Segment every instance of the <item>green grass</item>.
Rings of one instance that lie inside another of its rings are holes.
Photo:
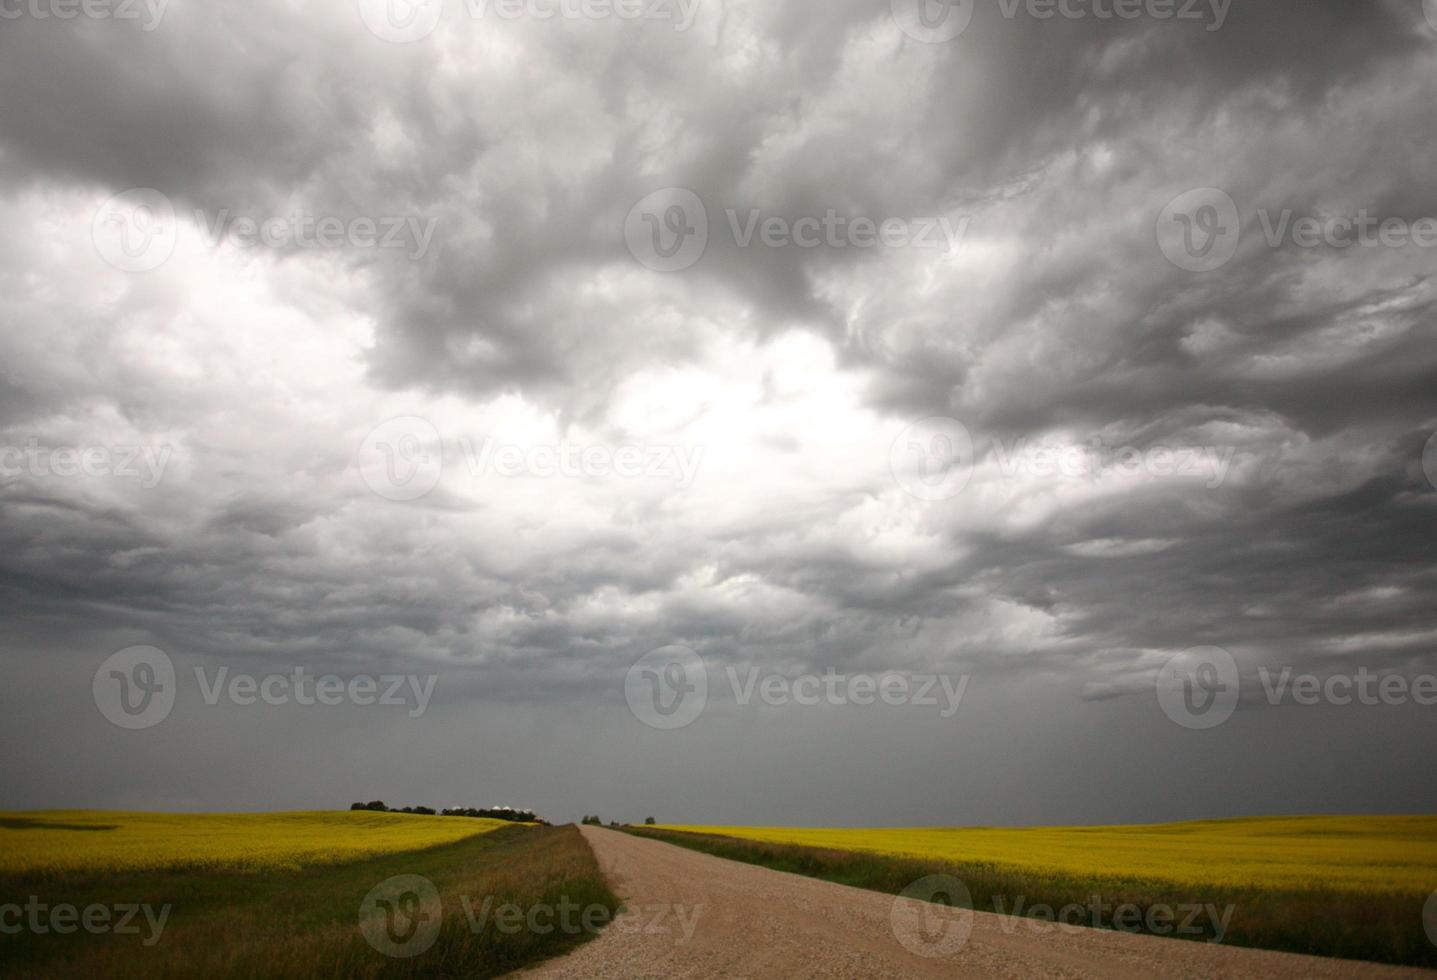
[[[1225,876],[1214,881],[1185,883],[1159,877],[1125,876],[1104,858],[1101,873],[1082,873],[1064,867],[1044,869],[1041,865],[968,859],[960,850],[941,856],[904,856],[659,828],[628,827],[629,832],[726,858],[895,895],[920,879],[933,874],[950,874],[964,881],[979,912],[1011,911],[1021,896],[1027,909],[1040,904],[1058,908],[1072,904],[1087,906],[1095,895],[1113,906],[1131,904],[1144,911],[1157,906],[1180,907],[1194,904],[1232,907],[1232,916],[1222,940],[1225,944],[1437,968],[1437,948],[1427,939],[1422,922],[1423,905],[1432,889],[1396,884],[1391,889],[1332,887],[1314,866],[1308,885],[1244,883]],[[1085,837],[1073,834],[1069,865],[1085,860]],[[1183,938],[1212,942],[1215,934],[1204,916],[1192,923],[1203,931]],[[1223,854],[1215,849],[1210,862],[1220,866]],[[744,828],[750,835],[761,836],[763,831]]]
[[[64,873],[0,875],[0,903],[25,903],[32,894],[45,904],[93,905],[144,904],[172,909],[158,942],[144,946],[150,927],[141,925],[141,935],[75,933],[38,935],[27,928],[16,935],[0,935],[0,975],[48,977],[489,977],[562,952],[593,936],[593,930],[499,930],[491,916],[476,930],[465,913],[465,897],[477,915],[487,898],[493,909],[510,903],[524,910],[563,903],[597,908],[590,925],[606,924],[618,907],[578,829],[511,825],[438,846],[292,869],[192,868],[151,870],[67,869]],[[389,958],[371,947],[360,930],[360,904],[378,883],[398,875],[420,875],[432,881],[442,899],[442,923],[432,948],[412,958]]]

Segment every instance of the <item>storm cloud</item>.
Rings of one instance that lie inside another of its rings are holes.
[[[1129,20],[1094,1],[1037,17],[1047,5],[980,0],[957,37],[925,36],[887,0],[639,4],[180,0],[70,19],[29,0],[0,18],[0,577],[6,745],[20,746],[0,806],[300,807],[364,800],[529,805],[546,814],[820,824],[1115,821],[1309,810],[1429,810],[1437,706],[1277,706],[1249,696],[1255,672],[1437,674],[1437,186],[1437,8],[1412,0],[1277,0],[1147,5]],[[732,705],[718,689],[702,719],[678,732],[647,728],[625,705],[625,674],[647,650],[693,649],[719,686],[729,665],[783,674],[925,672],[972,677],[956,719],[902,707]],[[419,718],[378,707],[205,704],[193,668],[263,675],[299,666],[343,676],[396,672],[437,677],[433,705]],[[108,655],[135,644],[161,648],[177,663],[181,701],[161,726],[118,734],[96,708],[91,679]],[[1207,646],[1231,652],[1244,678],[1242,704],[1220,730],[1191,732],[1163,717],[1153,684],[1173,656]],[[664,236],[697,227],[673,189],[702,206],[703,254],[665,257]],[[146,256],[115,245],[113,215],[151,236]],[[1220,250],[1172,254],[1182,221]],[[1170,222],[1173,204],[1196,192],[1202,205]],[[921,453],[958,441],[939,471]]]

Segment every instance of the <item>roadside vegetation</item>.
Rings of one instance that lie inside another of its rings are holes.
[[[1437,950],[1424,934],[1423,906],[1437,883],[1437,817],[1316,818],[1218,821],[1146,827],[987,829],[814,830],[794,828],[626,827],[629,832],[731,859],[892,894],[931,874],[950,874],[966,883],[978,912],[1012,912],[1016,907],[1088,905],[1096,895],[1105,903],[1143,908],[1203,905],[1233,909],[1222,941],[1227,944],[1437,968]],[[1194,923],[1203,930],[1186,938],[1213,941],[1216,934],[1205,917]]]
[[[151,870],[98,861],[92,867],[0,874],[0,906],[37,900],[52,908],[59,903],[77,907],[137,905],[169,909],[157,941],[142,918],[138,936],[73,929],[67,934],[29,930],[0,935],[0,975],[48,977],[491,977],[561,953],[590,938],[613,918],[619,904],[604,881],[590,849],[576,829],[505,823],[476,834],[476,820],[449,821],[390,814],[365,814],[366,818],[405,822],[425,829],[455,825],[468,831],[464,839],[425,847],[422,835],[408,838],[420,846],[341,862],[326,860],[300,867],[241,862]],[[433,884],[441,904],[427,907],[411,920],[420,923],[433,908],[441,922],[431,946],[413,956],[389,956],[374,947],[361,928],[361,908],[377,886],[397,876],[421,876]],[[580,928],[501,927],[497,912],[505,907],[524,911],[567,907],[585,908]],[[333,842],[344,851],[343,826],[364,835],[364,823],[330,827]],[[104,836],[104,831],[71,830],[73,838]]]

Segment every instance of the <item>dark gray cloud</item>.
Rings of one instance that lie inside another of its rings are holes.
[[[1167,722],[1152,693],[1159,666],[1192,646],[1231,649],[1250,693],[1260,668],[1436,674],[1433,551],[1437,466],[1422,459],[1437,424],[1437,248],[1269,244],[1265,227],[1280,219],[1436,216],[1437,30],[1411,2],[1234,2],[1221,22],[1037,18],[985,3],[961,37],[939,45],[906,38],[882,2],[756,4],[699,0],[693,25],[474,18],[455,0],[430,38],[394,45],[371,34],[355,7],[279,1],[170,5],[159,25],[22,17],[0,23],[0,447],[0,599],[7,623],[6,741],[56,746],[21,763],[0,805],[283,806],[450,794],[578,812],[669,809],[666,819],[821,822],[1122,820],[1300,809],[1421,809],[1437,805],[1410,747],[1431,742],[1437,708],[1306,709],[1244,701],[1228,726],[1197,734]],[[907,711],[717,705],[681,733],[647,730],[624,708],[624,671],[643,652],[673,644],[692,646],[713,669],[964,672],[973,684],[956,722]],[[425,716],[196,703],[194,667],[264,674],[301,664],[317,672],[413,672],[438,678]],[[169,720],[126,746],[95,708],[90,677],[109,653],[142,642],[166,649],[180,666],[182,701]],[[733,217],[943,220],[962,234],[956,248],[764,248],[735,241]],[[435,224],[432,249],[214,245],[205,230],[228,218],[295,215]],[[673,185],[704,201],[712,230],[703,259],[679,273],[653,273],[629,253],[624,220],[638,200]],[[101,203],[133,188],[157,188],[177,210],[175,255],[151,272],[114,269],[92,236]],[[1155,228],[1170,200],[1204,186],[1231,195],[1244,233],[1220,272],[1193,272],[1164,257]],[[925,501],[891,468],[890,452],[908,424],[935,415],[962,422],[976,445],[963,491]],[[511,475],[494,454],[506,446],[597,453],[598,463],[554,474],[530,456]],[[431,491],[412,501],[374,477],[439,458]],[[1334,744],[1364,778],[1311,773],[1311,744]],[[95,450],[93,472],[65,475],[53,452]],[[414,440],[372,435],[386,419],[421,418]],[[621,448],[637,447],[642,473],[616,475]],[[1138,754],[1114,768],[1114,739]],[[1226,773],[1199,787],[1187,772]]]

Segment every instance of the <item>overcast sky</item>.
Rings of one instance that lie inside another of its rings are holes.
[[[1437,0],[1153,0],[1118,19],[1109,0],[1068,0],[1066,14],[1007,0],[925,5],[897,0],[514,0],[174,0],[170,3],[3,1],[0,19],[0,728],[8,754],[0,808],[325,809],[354,801],[531,806],[547,816],[822,825],[1123,822],[1286,812],[1434,811],[1437,724],[1437,565]],[[1397,678],[1375,705],[1270,693],[1281,674]],[[329,706],[293,690],[294,668],[341,679],[399,675],[399,704],[371,704],[351,686]],[[1193,708],[1213,696],[1223,716],[1186,725],[1165,669]],[[865,678],[909,684],[909,696],[862,704]],[[234,676],[277,679],[254,705]]]

